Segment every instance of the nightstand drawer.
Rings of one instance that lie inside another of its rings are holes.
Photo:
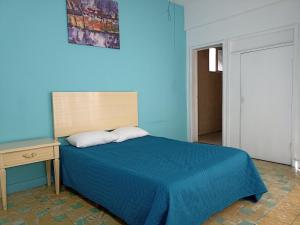
[[[16,152],[7,153],[3,155],[3,162],[5,167],[15,166],[20,165],[47,160],[52,159],[54,158],[54,154],[53,147],[43,147],[45,148],[40,148]]]

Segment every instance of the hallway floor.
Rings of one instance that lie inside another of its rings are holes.
[[[213,144],[216,145],[222,145],[222,132],[214,132],[216,133],[212,133],[201,135],[199,135],[198,140],[199,143]]]

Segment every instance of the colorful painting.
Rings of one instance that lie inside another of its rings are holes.
[[[68,33],[68,39],[69,43],[83,45],[96,46],[100,47],[109,48],[120,49],[119,21],[118,2],[113,0],[67,0]]]

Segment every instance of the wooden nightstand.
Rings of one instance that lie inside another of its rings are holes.
[[[55,184],[56,194],[59,194],[59,147],[60,143],[52,139],[37,139],[31,140],[17,142],[13,142],[0,144],[0,175],[1,189],[3,209],[6,210],[7,208],[6,180],[6,168],[39,162],[44,161],[46,162],[47,180],[49,187],[51,184],[51,160],[54,160]]]

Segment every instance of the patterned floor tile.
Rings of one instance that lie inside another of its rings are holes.
[[[63,190],[59,196],[55,195],[53,187],[41,187],[32,190],[11,194],[8,198],[8,211],[0,210],[0,225],[72,225],[126,225],[102,208],[84,199],[75,193],[68,190]],[[300,225],[300,174],[295,172],[293,168],[283,165],[254,160],[262,177],[268,188],[269,192],[265,194],[259,202],[255,204],[244,200],[240,200],[224,210],[211,217],[204,225],[296,225]]]

